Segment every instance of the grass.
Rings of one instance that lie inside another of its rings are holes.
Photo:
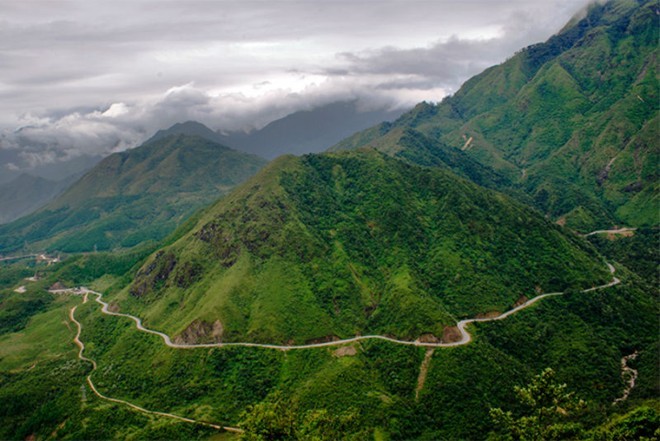
[[[383,333],[413,340],[426,332],[441,336],[444,326],[453,324],[455,318],[508,309],[523,295],[529,296],[537,290],[554,291],[603,283],[609,277],[601,260],[587,243],[542,219],[537,213],[503,195],[479,187],[447,171],[411,165],[371,150],[286,158],[276,161],[231,195],[211,207],[190,231],[146,259],[131,285],[109,298],[126,310],[141,316],[147,325],[176,337],[190,327],[198,327],[196,342],[216,340],[207,330],[218,320],[224,328],[223,341],[293,342],[298,344],[331,336],[349,337],[361,333]]]
[[[48,311],[39,313],[31,317],[25,329],[15,332],[0,335],[0,370],[7,371],[24,368],[50,359],[64,358],[74,358],[76,349],[72,342],[75,331],[68,319],[68,309],[80,301],[63,296],[57,298]]]

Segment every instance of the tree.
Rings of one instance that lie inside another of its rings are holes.
[[[251,406],[243,413],[240,425],[244,432],[239,439],[249,441],[284,440],[293,438],[294,428],[294,414],[292,410],[283,399],[281,393],[275,393],[271,399]]]
[[[519,416],[510,411],[506,412],[499,408],[490,408],[490,416],[501,431],[498,435],[493,434],[494,439],[516,440],[523,441],[539,441],[577,438],[583,433],[582,425],[574,421],[572,417],[586,407],[584,401],[578,399],[573,392],[567,392],[567,385],[557,383],[554,370],[546,368],[542,373],[535,377],[527,387],[514,387],[522,411]]]

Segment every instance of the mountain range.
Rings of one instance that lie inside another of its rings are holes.
[[[523,49],[504,63],[489,69],[467,81],[457,93],[438,104],[422,103],[392,123],[385,123],[354,135],[336,145],[333,150],[372,146],[384,151],[400,150],[400,133],[418,137],[421,143],[431,146],[426,140],[463,152],[480,163],[491,167],[508,178],[531,197],[535,206],[556,221],[582,231],[619,224],[635,226],[652,226],[658,223],[658,122],[657,5],[653,2],[620,1],[592,8],[587,17],[569,25],[547,41]]]
[[[379,122],[394,119],[400,115],[401,111],[373,110],[361,110],[356,101],[331,103],[309,110],[296,112],[280,119],[273,121],[261,129],[248,132],[240,131],[223,133],[214,131],[200,123],[193,121],[178,123],[167,129],[160,130],[142,144],[148,144],[173,135],[197,136],[235,149],[269,159],[284,154],[300,154],[321,151],[357,131]],[[46,205],[99,162],[102,158],[82,156],[72,160],[42,165],[23,174],[9,170],[4,170],[0,182],[0,224],[7,223],[29,214]],[[9,162],[17,159],[12,156],[8,156],[11,152],[0,152],[0,156]],[[82,197],[88,196],[83,193],[77,192]]]
[[[311,110],[299,111],[270,123],[260,129],[247,132],[240,131],[223,134],[221,139],[222,143],[238,150],[258,155],[270,160],[284,154],[292,154],[296,155],[321,152],[350,135],[367,127],[386,121],[392,121],[401,115],[402,110],[361,109],[358,101],[341,101],[324,105]]]
[[[619,441],[660,437],[658,306],[657,53],[660,9],[656,1],[616,0],[595,4],[544,43],[524,48],[505,62],[467,81],[457,93],[437,104],[421,103],[395,120],[355,133],[323,153],[281,156],[271,162],[221,146],[223,135],[191,121],[160,132],[140,148],[109,156],[44,209],[0,228],[0,244],[20,247],[27,236],[34,246],[63,250],[109,249],[113,251],[78,254],[52,266],[3,262],[0,277],[0,438],[138,439],[509,440],[513,439]],[[43,289],[83,285],[100,292],[55,290],[56,296]]]
[[[249,131],[213,131],[202,124],[192,121],[176,124],[168,129],[159,131],[149,140],[153,140],[176,133],[200,136],[243,152],[254,154],[270,160],[285,154],[301,154],[321,152],[354,133],[381,122],[394,120],[401,115],[402,111],[376,110],[363,110],[357,101],[339,101],[314,108],[310,110],[299,111],[271,122],[262,128]]]
[[[192,213],[216,199],[257,171],[266,161],[253,155],[241,153],[197,136],[171,135],[130,150],[108,156],[56,198],[38,211],[0,227],[0,250],[4,252],[27,246],[33,249],[50,249],[67,252],[77,252],[110,249],[118,247],[131,247],[146,241],[157,241],[169,234]]]

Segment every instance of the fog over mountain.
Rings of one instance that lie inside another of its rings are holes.
[[[404,109],[422,100],[436,101],[453,92],[468,77],[511,56],[519,48],[546,39],[586,5],[588,0],[494,1],[369,1],[205,2],[153,2],[148,0],[114,3],[75,1],[9,2],[3,5],[0,37],[0,155],[3,171],[21,171],[87,154],[106,154],[135,146],[160,129],[185,120],[198,120],[215,130],[232,131],[259,128],[285,115],[339,101],[357,100],[363,111]]]

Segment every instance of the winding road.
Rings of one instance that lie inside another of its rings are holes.
[[[514,308],[496,317],[464,319],[458,322],[457,326],[461,336],[460,340],[448,343],[438,343],[402,340],[380,335],[367,335],[327,342],[301,345],[281,345],[243,342],[196,344],[183,344],[173,343],[171,339],[167,334],[144,327],[140,318],[127,314],[110,311],[108,303],[102,300],[103,294],[83,287],[70,289],[50,290],[52,294],[73,294],[83,296],[83,303],[87,302],[90,294],[95,295],[95,301],[102,306],[101,310],[104,314],[128,318],[134,321],[138,330],[159,336],[167,346],[179,349],[187,349],[238,346],[271,349],[286,351],[290,350],[319,348],[343,345],[363,340],[382,340],[397,344],[425,347],[429,348],[424,362],[427,366],[433,353],[433,348],[462,346],[471,342],[473,336],[465,329],[469,324],[477,322],[486,322],[505,319],[511,315],[524,309],[544,298],[563,295],[563,292],[548,293],[537,296]],[[91,364],[93,369],[86,378],[88,384],[93,393],[100,398],[115,403],[122,404],[142,413],[160,416],[231,432],[242,433],[240,428],[211,423],[164,412],[149,410],[126,401],[106,396],[99,392],[93,382],[91,376],[97,368],[97,363],[84,355],[85,344],[79,339],[82,332],[82,324],[75,319],[76,305],[70,311],[69,316],[71,320],[77,327],[77,332],[74,338],[74,342],[79,349],[78,358]],[[606,284],[580,291],[585,293],[610,287],[619,284],[620,280],[613,276],[612,281]],[[422,365],[418,387],[417,395],[424,384],[424,368]],[[611,264],[607,263],[610,273],[614,276],[615,269]],[[631,387],[635,385],[633,378]]]
[[[77,328],[77,332],[74,338],[74,342],[79,348],[78,358],[91,364],[93,368],[89,375],[86,378],[88,384],[93,393],[102,399],[112,402],[125,405],[139,412],[149,414],[170,418],[185,422],[202,425],[216,429],[239,433],[243,432],[241,429],[229,426],[224,426],[207,422],[184,417],[164,412],[149,410],[126,401],[106,396],[100,393],[95,386],[91,378],[92,373],[97,370],[97,363],[93,360],[83,355],[85,347],[84,343],[79,339],[82,331],[82,324],[75,319],[75,312],[78,306],[74,306],[70,311],[69,316],[72,322],[76,324]]]
[[[494,317],[465,319],[458,322],[457,327],[461,335],[460,339],[453,342],[443,343],[402,340],[380,335],[366,335],[320,343],[297,345],[281,345],[262,343],[240,342],[232,342],[189,344],[173,343],[171,339],[167,334],[144,327],[141,319],[132,315],[110,311],[109,304],[102,300],[103,294],[80,286],[72,289],[50,290],[51,293],[60,294],[70,294],[85,295],[92,294],[96,296],[96,302],[102,306],[102,313],[115,316],[128,318],[134,321],[138,330],[161,337],[166,345],[173,348],[186,349],[222,347],[236,346],[272,349],[284,351],[338,346],[350,343],[366,340],[382,340],[398,344],[433,348],[454,347],[467,344],[472,341],[472,335],[465,329],[469,324],[502,320],[528,307],[544,298],[563,295],[563,292],[548,293],[539,295],[504,313]],[[603,285],[580,291],[584,293],[611,287],[620,283],[619,278],[613,277],[612,281]],[[611,264],[607,263],[609,271],[613,276],[615,269]]]

